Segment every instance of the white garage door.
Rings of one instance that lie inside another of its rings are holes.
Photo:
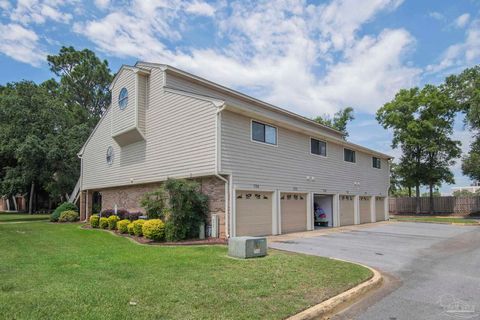
[[[344,195],[340,195],[340,208],[339,212],[340,216],[340,226],[351,225],[353,225],[355,220],[354,219],[354,196]]]
[[[294,232],[303,231],[307,230],[307,194],[287,193],[281,193],[281,217],[282,233],[287,233]]]
[[[376,221],[384,221],[385,219],[385,209],[384,205],[385,199],[384,197],[377,197],[375,200]]]
[[[370,202],[371,198],[366,196],[361,196],[359,197],[360,205],[360,223],[370,223],[371,221],[371,217]]]
[[[236,236],[259,236],[272,234],[272,192],[245,191],[236,191]]]

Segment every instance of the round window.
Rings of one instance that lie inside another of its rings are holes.
[[[106,157],[106,161],[108,165],[111,165],[113,163],[114,153],[113,148],[114,147],[110,146],[107,148]]]
[[[118,102],[119,104],[120,109],[122,110],[126,108],[128,103],[128,92],[126,88],[124,88],[126,87],[122,88],[119,94]]]

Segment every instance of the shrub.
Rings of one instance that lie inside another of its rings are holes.
[[[59,219],[57,220],[60,222],[74,222],[78,220],[79,219],[79,215],[78,212],[71,210],[66,210],[68,211],[63,211],[60,215]]]
[[[135,236],[143,236],[142,227],[145,222],[145,220],[135,220],[133,223],[133,231]]]
[[[127,225],[128,232],[130,235],[134,235],[134,223],[132,222]]]
[[[120,220],[118,216],[113,215],[107,218],[108,222],[108,228],[111,230],[115,230],[116,228],[117,222]]]
[[[124,234],[128,233],[128,226],[130,223],[130,221],[126,219],[125,219],[117,222],[117,228],[120,233]]]
[[[107,218],[113,215],[115,215],[115,210],[113,209],[105,209],[100,212],[100,216],[103,217]],[[117,216],[121,219],[123,220],[128,213],[129,212],[125,209],[117,209]]]
[[[145,193],[142,197],[140,201],[141,206],[144,208],[149,219],[159,219],[157,218],[163,219],[162,212],[166,205],[167,201],[167,194],[162,186],[156,190],[151,192]]]
[[[108,222],[108,218],[102,217],[101,217],[99,221],[99,227],[102,229],[107,229],[109,224]]]
[[[124,218],[125,219],[127,219],[131,221],[138,220],[140,216],[144,215],[143,214],[142,212],[127,212],[127,213]]]
[[[89,221],[92,228],[98,228],[99,226],[99,222],[100,218],[99,218],[98,214],[94,214],[90,217]]]
[[[74,211],[78,211],[78,207],[74,204],[69,202],[64,202],[58,206],[50,216],[50,221],[55,222],[57,222],[59,219],[62,212],[66,211],[70,211],[70,210]]]
[[[171,241],[169,242],[176,241],[177,241],[177,237],[178,238],[175,232],[176,230],[175,226],[171,220],[165,221],[164,234],[166,241]]]
[[[165,182],[164,188],[169,193],[170,216],[167,221],[168,229],[166,232],[169,241],[176,241],[191,238],[198,237],[199,233],[199,227],[201,223],[205,223],[208,212],[208,197],[199,191],[199,184],[195,182],[182,179],[170,179]]]
[[[164,239],[164,229],[165,225],[163,221],[159,219],[146,220],[142,227],[142,231],[145,238],[157,241],[160,241]]]

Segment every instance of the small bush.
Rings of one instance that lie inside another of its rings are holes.
[[[71,210],[66,210],[68,211],[63,211],[60,215],[59,219],[57,220],[60,222],[74,222],[78,220],[79,219],[79,215],[78,212]]]
[[[159,219],[146,220],[142,227],[142,231],[145,238],[157,241],[160,241],[164,239],[164,231],[165,225],[163,221]]]
[[[135,220],[133,223],[133,231],[135,236],[143,236],[142,228],[144,223],[145,223],[145,220]]]
[[[120,220],[118,216],[113,215],[109,217],[108,218],[108,228],[111,230],[115,230],[116,228],[117,222]]]
[[[128,232],[130,235],[134,235],[134,223],[132,222],[127,225]]]
[[[113,209],[105,209],[100,212],[100,216],[103,217],[107,218],[113,215],[115,215],[115,210]],[[129,212],[125,209],[117,209],[117,215],[119,218],[123,220],[128,213]]]
[[[127,220],[133,221],[138,220],[140,216],[144,215],[143,214],[142,212],[129,212],[125,215],[124,219],[129,219]]]
[[[69,202],[64,202],[58,206],[50,216],[50,221],[55,222],[57,222],[59,219],[62,212],[67,211],[78,211],[78,207],[74,204]]]
[[[174,224],[173,221],[169,220],[165,222],[164,235],[166,241],[172,242],[177,241],[181,238],[179,234],[177,233],[177,229]]]
[[[108,222],[108,218],[102,217],[101,217],[99,221],[99,227],[102,229],[107,229],[109,224]]]
[[[99,222],[100,218],[99,218],[98,214],[94,214],[90,217],[89,221],[92,228],[98,228],[99,226]]]
[[[128,233],[128,226],[130,223],[130,221],[126,219],[125,219],[117,222],[117,227],[118,231],[122,234],[124,234]]]

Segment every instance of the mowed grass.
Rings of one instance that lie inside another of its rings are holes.
[[[46,214],[31,214],[33,215],[27,214],[10,213],[4,212],[0,212],[0,223],[5,222],[14,222],[29,221],[48,220],[50,215]]]
[[[402,221],[422,222],[445,223],[455,223],[470,224],[474,225],[479,223],[479,220],[454,217],[438,217],[418,216],[391,216],[391,220]]]
[[[357,265],[325,258],[269,250],[269,255],[265,258],[245,260],[228,258],[226,246],[210,246],[170,247],[139,245],[126,238],[119,237],[103,231],[81,229],[79,224],[58,224],[39,222],[40,223],[0,224],[0,273],[2,277],[0,285],[0,317],[10,319],[280,319],[296,313],[350,288],[372,277],[370,270]]]

